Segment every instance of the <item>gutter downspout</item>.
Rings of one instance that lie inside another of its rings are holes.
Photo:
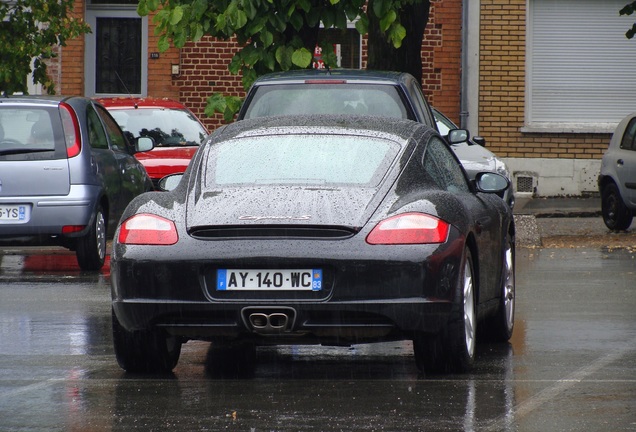
[[[463,0],[462,5],[462,36],[460,99],[460,127],[469,130],[472,136],[478,135],[479,118],[478,114],[479,106],[479,58],[480,36],[480,0]]]

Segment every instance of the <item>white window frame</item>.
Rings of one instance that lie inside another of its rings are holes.
[[[633,20],[619,16],[619,10],[626,4],[623,0],[527,0],[526,77],[525,120],[524,132],[611,133],[620,120],[636,108],[636,40],[628,40],[625,35]]]

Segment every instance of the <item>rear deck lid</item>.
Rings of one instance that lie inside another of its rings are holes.
[[[292,225],[331,226],[347,227],[354,230],[362,226],[374,211],[386,190],[383,182],[400,151],[400,144],[385,137],[364,135],[318,132],[309,128],[294,133],[281,127],[275,134],[235,138],[218,144],[210,151],[200,177],[200,187],[188,202],[187,226],[190,231],[205,227],[218,226]]]

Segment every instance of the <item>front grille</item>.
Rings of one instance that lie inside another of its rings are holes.
[[[210,227],[202,227],[191,230],[189,234],[193,237],[199,239],[251,238],[279,238],[292,239],[296,238],[309,239],[313,238],[318,239],[345,239],[354,236],[357,231],[349,228],[340,227],[283,226],[277,225],[275,226],[260,226],[256,227],[244,226]]]

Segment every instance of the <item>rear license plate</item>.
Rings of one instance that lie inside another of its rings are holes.
[[[217,269],[217,290],[221,291],[234,290],[297,290],[320,291],[322,288],[322,269],[269,270],[245,269]]]
[[[17,222],[27,222],[30,217],[30,206],[26,205],[0,205],[0,221]]]

